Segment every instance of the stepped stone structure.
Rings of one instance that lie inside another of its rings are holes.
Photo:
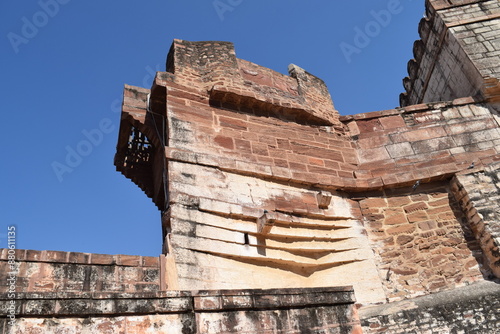
[[[1,254],[2,277],[2,333],[419,333],[500,333],[500,2],[496,0],[427,0],[426,13],[419,26],[421,39],[414,43],[414,58],[409,63],[400,108],[340,117],[322,80],[292,64],[287,76],[236,57],[232,43],[174,41],[168,55],[166,72],[158,72],[150,89],[126,86],[115,163],[118,171],[138,185],[160,210],[163,230],[163,255],[150,257],[4,249]],[[14,287],[8,281],[11,262],[19,266]]]

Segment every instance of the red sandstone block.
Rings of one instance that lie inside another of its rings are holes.
[[[385,167],[371,169],[371,173],[373,176],[374,177],[382,177],[386,175],[394,175],[394,172],[397,171],[396,167],[393,163],[393,165],[384,165],[383,163],[379,164]],[[363,164],[363,168],[366,168],[365,164],[364,166]],[[372,163],[368,164],[371,165],[371,164]]]
[[[26,255],[25,260],[28,261],[38,262],[42,260],[42,256],[43,252],[42,251],[32,250],[26,250]],[[4,249],[5,253],[5,256],[7,256],[7,253],[8,249]],[[4,258],[2,253],[2,259]]]
[[[290,201],[283,199],[276,199],[274,202],[276,209],[277,210],[287,212],[292,212],[293,210],[293,205]]]
[[[233,138],[222,136],[217,136],[214,138],[214,142],[218,145],[224,148],[229,149],[234,149],[234,143]]]
[[[355,185],[356,185],[356,189],[364,191],[366,191],[373,187],[371,187],[368,179],[354,179]]]
[[[241,138],[246,140],[251,141],[258,142],[259,136],[257,133],[253,132],[244,132],[241,134]]]
[[[206,94],[198,92],[198,91],[186,89],[186,87],[178,88],[176,88],[171,86],[169,87],[168,88],[168,94],[167,99],[169,102],[171,98],[175,97],[186,100],[191,101],[201,102],[208,103],[208,98]]]
[[[353,150],[347,150],[342,152],[343,157],[343,161],[350,164],[357,165],[359,164],[358,157],[357,153]]]
[[[168,101],[168,106],[176,112],[176,114],[180,114],[181,113],[176,111],[181,110],[185,108],[186,106],[186,101],[185,99],[173,96],[169,96]]]
[[[430,216],[438,215],[442,213],[445,213],[450,211],[450,207],[448,206],[441,206],[443,207],[439,207],[427,210],[427,214]]]
[[[404,120],[401,115],[395,115],[393,116],[383,117],[379,119],[379,120],[382,125],[384,129],[388,129],[401,128],[406,127],[405,121]]]
[[[275,147],[277,146],[277,142],[275,137],[274,136],[266,135],[261,135],[263,136],[259,136],[259,142]]]
[[[242,138],[242,134],[240,131],[228,128],[222,128],[219,134],[226,137],[230,137],[234,139],[240,139]],[[209,144],[209,142],[204,138],[208,138],[207,134],[213,132],[211,131],[205,131],[200,129],[197,134],[196,139],[196,145],[198,146],[202,146],[199,144]]]
[[[274,166],[271,167],[272,173],[272,175],[277,178],[288,180],[290,180],[292,176],[292,174],[289,168]]]
[[[429,173],[430,176],[444,175],[454,173],[460,170],[460,168],[454,163],[449,163],[447,164],[442,164],[438,166],[434,166],[426,168],[426,169]]]
[[[142,259],[142,266],[145,267],[149,267],[158,268],[159,266],[159,257],[143,256]]]
[[[400,207],[411,202],[410,198],[407,196],[392,196],[394,197],[388,196],[387,199],[388,206],[393,207]]]
[[[90,258],[90,254],[84,253],[71,252],[69,253],[68,254],[68,258],[67,262],[70,263],[78,263],[85,264],[89,263]]]
[[[232,118],[221,116],[219,116],[219,122],[220,126],[224,127],[228,127],[237,130],[243,131],[247,131],[248,130],[246,121],[240,119]]]
[[[265,156],[257,156],[257,162],[264,165],[272,165],[274,162],[273,158]]]
[[[387,110],[375,111],[353,115],[353,118],[357,120],[368,120],[382,118],[382,117],[397,114],[401,113],[400,112],[400,111],[396,109],[389,109]]]
[[[363,150],[359,152],[359,159],[361,163],[367,163],[379,161],[387,161],[391,159],[385,147],[380,147],[376,148],[372,148],[367,150]]]
[[[327,184],[334,187],[342,188],[346,185],[345,180],[345,179],[335,176],[320,176],[321,184]]]
[[[328,147],[332,149],[342,149],[345,147],[346,141],[342,140],[334,139],[328,139]]]
[[[353,170],[353,174],[354,178],[361,179],[368,179],[373,177],[373,176],[370,170],[355,170],[357,169]]]
[[[328,149],[317,147],[302,145],[297,144],[292,142],[291,144],[293,152],[297,154],[315,157],[323,159],[327,159],[335,161],[339,161],[344,162],[342,154],[340,150]]]
[[[412,112],[421,111],[429,109],[428,105],[424,103],[422,104],[411,105],[409,106],[403,107],[404,111],[407,112]]]
[[[103,254],[91,254],[91,258],[90,263],[93,264],[109,265],[116,264],[116,263],[115,259],[113,255]]]
[[[345,163],[340,163],[340,170],[350,172],[352,172],[354,176],[354,173],[357,170],[357,165]]]
[[[46,252],[42,255],[42,259],[43,261],[52,262],[58,262],[62,263],[67,261],[67,257],[68,253],[67,252],[59,251],[44,251]]]
[[[294,162],[289,162],[290,169],[293,171],[298,171],[307,172],[308,170],[307,166],[308,165]]]
[[[449,205],[450,201],[447,194],[444,194],[446,197],[436,201],[430,202],[429,203],[430,206],[434,207],[446,205]]]
[[[408,169],[408,171],[406,172],[397,173],[396,175],[399,183],[412,183],[417,181],[414,177],[412,169]]]
[[[253,164],[253,168],[248,170],[246,170],[254,173],[258,175],[271,176],[272,176],[272,173],[271,166],[259,164]]]
[[[425,221],[429,219],[428,215],[427,215],[426,211],[417,211],[415,212],[410,214],[409,213],[407,217],[409,222],[412,223],[421,221]]]
[[[146,106],[146,101],[141,99],[126,97],[128,96],[124,96],[123,103],[124,105],[137,108],[145,108]]]
[[[389,137],[387,136],[376,136],[372,137],[363,139],[360,139],[357,141],[359,148],[364,149],[369,149],[371,148],[384,146],[388,144],[392,143]]]
[[[302,172],[297,172],[293,171],[292,173],[293,179],[303,183],[309,184],[310,183],[314,184],[319,183],[319,177],[318,175],[314,173]]]
[[[234,139],[234,142],[236,150],[241,151],[247,152],[251,152],[251,146],[250,141],[245,140],[241,139]]]
[[[324,160],[325,167],[331,169],[338,170],[340,169],[340,165],[339,162],[335,161],[328,160]]]
[[[391,235],[396,235],[404,233],[413,233],[415,230],[415,225],[413,224],[404,224],[391,228],[387,229],[387,233]]]
[[[442,126],[433,126],[435,127],[422,128],[405,132],[403,133],[391,135],[391,137],[394,142],[398,142],[411,141],[409,142],[419,141],[447,136],[446,132]]]
[[[339,177],[350,179],[353,178],[353,174],[352,172],[344,171],[339,171],[337,172]]]
[[[268,148],[267,144],[264,144],[256,142],[251,142],[251,147],[252,153],[258,155],[267,156],[269,155]]]
[[[361,120],[357,121],[357,125],[360,132],[360,133],[373,132],[379,131],[384,129],[382,125],[379,120],[379,119],[374,118],[376,119],[365,120]]]
[[[413,177],[413,179],[428,182],[425,180],[428,180],[430,176],[429,172],[425,169],[413,169],[412,173]]]
[[[290,162],[292,162],[304,164],[308,164],[308,156],[304,155],[300,155],[292,153],[287,153],[287,160]]]
[[[437,228],[437,224],[436,222],[432,220],[427,220],[429,221],[425,221],[419,222],[417,226],[418,226],[420,230],[425,231],[433,230],[433,229]]]
[[[275,158],[274,157],[273,162],[274,166],[286,168],[289,168],[288,161],[283,159]],[[270,155],[274,156],[273,154]]]
[[[397,214],[388,217],[384,220],[384,224],[387,225],[392,225],[408,223],[408,221],[405,215],[403,214]]]
[[[276,141],[277,141],[277,145],[279,149],[287,150],[291,150],[291,148],[289,140],[285,139],[277,138]]]
[[[386,207],[387,205],[387,203],[385,199],[383,198],[367,198],[369,199],[362,200],[359,202],[362,209],[365,208],[373,208]]]
[[[410,196],[411,200],[415,202],[420,201],[428,201],[429,197],[428,198],[428,194],[424,193],[415,193],[411,195]]]
[[[383,184],[388,186],[392,185],[396,185],[398,182],[398,181],[397,177],[393,174],[387,174],[379,176],[382,178]]]
[[[139,266],[142,264],[142,260],[140,256],[126,255],[117,255],[116,257],[118,265],[129,266]]]
[[[246,121],[249,119],[249,115],[242,113],[237,112],[230,110],[222,109],[216,108],[218,109],[213,109],[214,113],[219,116],[224,116],[227,118],[235,119],[235,118],[240,120],[244,122],[246,125]]]
[[[429,208],[425,202],[420,202],[418,203],[414,203],[410,205],[404,206],[403,208],[406,213],[412,213],[416,211],[425,210]]]
[[[307,171],[311,173],[315,173],[320,174],[337,176],[337,175],[342,177],[341,175],[337,173],[337,171],[330,169],[313,165],[307,165]]]
[[[310,165],[321,166],[323,167],[325,164],[324,165],[324,160],[319,158],[309,157],[308,158],[308,162]]]
[[[462,105],[474,103],[476,102],[474,98],[475,97],[461,97],[463,98],[458,98],[453,100],[452,103],[454,105],[459,106],[457,105]]]

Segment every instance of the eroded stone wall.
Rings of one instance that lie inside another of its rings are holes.
[[[45,292],[49,293],[61,291],[68,292],[126,292],[130,293],[152,291],[160,291],[162,286],[160,257],[153,257],[122,255],[113,255],[52,251],[16,250],[2,249],[0,256],[0,292],[11,291],[10,272],[15,272],[15,292]],[[9,262],[9,251],[11,252],[16,270],[13,271]]]
[[[483,253],[472,231],[459,206],[450,192],[448,185],[444,182],[419,186],[415,189],[386,190],[382,193],[360,200],[360,205],[365,221],[371,245],[377,255],[379,274],[387,293],[388,301],[400,300],[428,294],[444,289],[449,289],[484,279],[481,270],[487,272],[489,268],[483,268]]]
[[[16,306],[16,317],[11,324],[4,307],[13,299],[6,294],[0,294],[0,331],[7,334],[22,333],[70,333],[74,334],[87,333],[162,333],[177,334],[259,333],[361,333],[361,328],[354,304],[353,290],[349,287],[335,287],[337,288],[304,289],[209,291],[177,291],[146,293],[51,293],[47,294],[33,293],[18,293],[14,299]]]

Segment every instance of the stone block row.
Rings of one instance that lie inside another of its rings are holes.
[[[1,253],[0,264],[0,292],[13,291],[11,282],[6,279],[14,277],[14,292],[43,292],[62,291],[73,292],[96,291],[134,292],[161,290],[162,285],[161,280],[160,260],[156,257],[131,256],[127,255],[108,255],[66,252],[23,250],[19,249],[15,250],[3,249]]]

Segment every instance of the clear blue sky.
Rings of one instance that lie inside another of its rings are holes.
[[[7,226],[17,225],[17,248],[43,250],[56,250],[115,254],[158,255],[161,251],[160,213],[141,190],[115,170],[113,163],[119,123],[119,108],[124,84],[149,87],[155,70],[164,70],[166,55],[173,39],[232,41],[238,57],[286,74],[288,64],[293,63],[324,80],[328,86],[336,107],[344,115],[394,108],[403,89],[401,81],[406,74],[406,63],[412,56],[412,44],[418,38],[417,27],[424,10],[424,0],[332,0],[328,1],[266,0],[186,0],[104,1],[50,0],[34,1],[4,0],[0,3],[0,91],[3,120],[1,154],[0,247],[6,247]],[[79,144],[87,155],[71,162],[73,167],[58,177],[53,165],[64,164],[69,151],[77,149]],[[95,136],[91,147],[81,144],[94,129],[99,129],[103,137]]]

